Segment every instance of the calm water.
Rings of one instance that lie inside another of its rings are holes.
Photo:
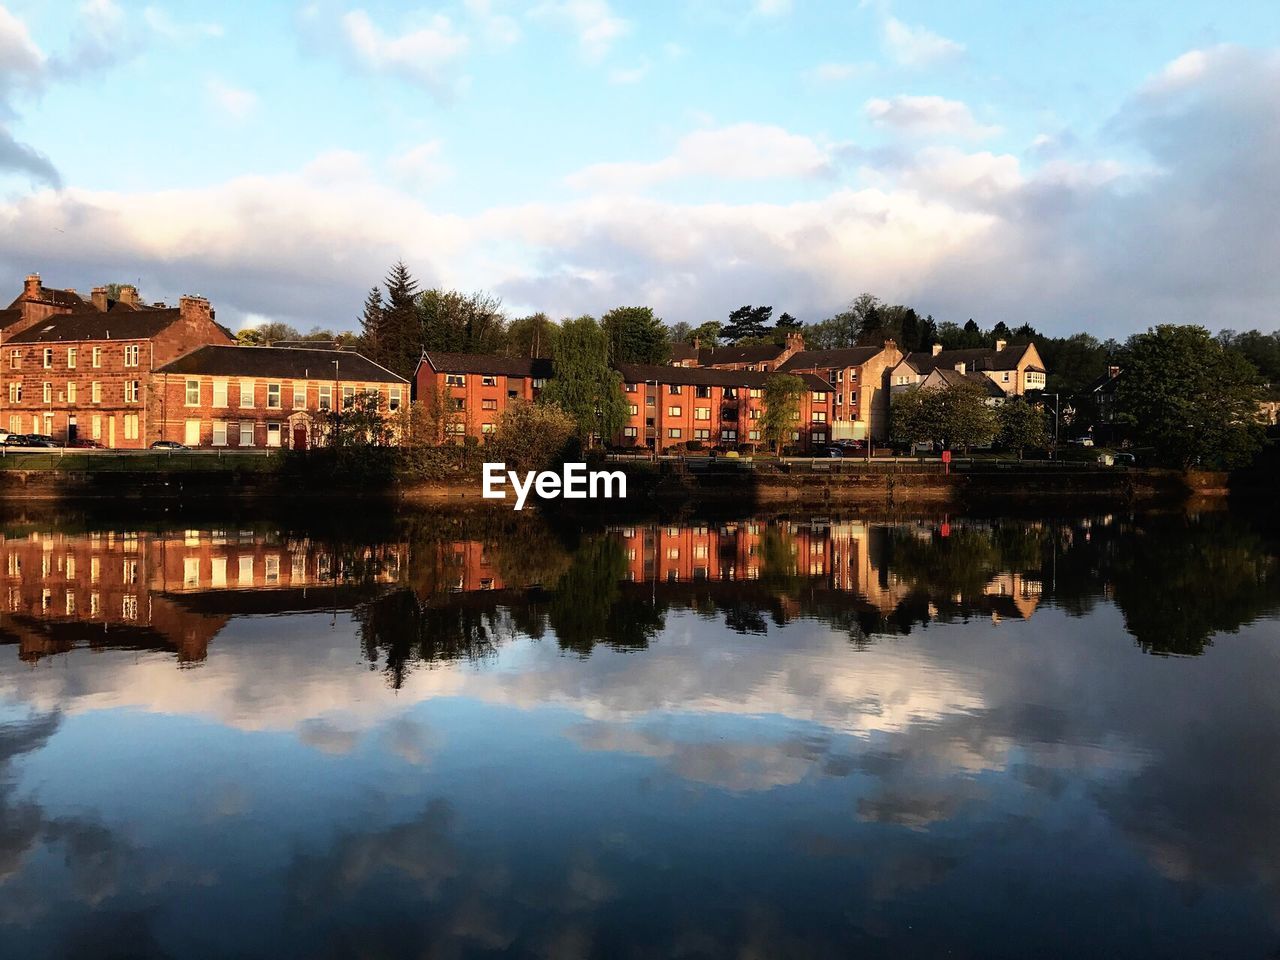
[[[138,529],[98,523],[8,523],[0,549],[0,955],[17,958],[124,957],[1274,957],[1280,944],[1280,579],[1276,527],[1252,517],[1215,513],[1049,520],[737,521],[563,533],[535,521],[402,518],[359,534],[313,523],[232,523]]]

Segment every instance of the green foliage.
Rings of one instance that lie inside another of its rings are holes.
[[[507,328],[503,354],[512,357],[548,358],[554,356],[556,343],[559,333],[559,326],[544,313],[539,312],[532,315],[511,321]]]
[[[617,307],[607,312],[600,321],[608,339],[611,363],[665,364],[670,359],[670,346],[667,329],[660,318],[656,317],[651,307]]]
[[[407,378],[411,377],[422,352],[416,304],[417,285],[403,261],[394,264],[384,282],[387,290],[386,297],[374,297],[373,292],[366,299],[367,316],[361,315],[362,330],[361,349],[366,356],[385,367]]]
[[[349,405],[344,400],[341,408],[316,413],[317,429],[324,445],[337,448],[348,447],[362,448],[391,446],[395,441],[395,422],[385,409],[385,402],[380,391],[368,391],[354,394]]]
[[[721,338],[732,344],[745,340],[765,338],[769,332],[769,326],[773,310],[772,306],[757,306],[745,305],[731,312],[729,316],[729,322],[721,331]]]
[[[414,357],[415,363],[421,351],[490,354],[498,353],[506,344],[506,320],[501,310],[501,302],[494,296],[481,292],[466,294],[452,290],[430,289],[415,298],[417,350]]]
[[[949,447],[967,449],[971,446],[986,446],[994,440],[997,430],[996,414],[986,402],[985,395],[975,387],[964,384],[936,389],[916,389],[896,394],[891,401],[891,436],[896,443],[937,442]]]
[[[518,400],[511,402],[499,419],[490,446],[494,457],[500,456],[510,469],[522,471],[553,469],[568,461],[577,459],[581,452],[576,435],[577,425],[572,417],[552,403],[534,404]]]
[[[1006,399],[997,409],[998,440],[1004,448],[1017,450],[1020,460],[1026,448],[1041,448],[1048,445],[1050,436],[1044,409],[1041,405],[1032,403],[1020,397]]]
[[[547,403],[555,404],[575,421],[579,437],[591,445],[597,437],[606,440],[618,433],[628,418],[628,406],[622,391],[621,376],[610,367],[607,337],[603,329],[592,317],[584,316],[563,322],[557,344],[555,376],[550,379],[540,398]]]
[[[1158,462],[1183,468],[1196,464],[1213,467],[1231,468],[1248,464],[1261,447],[1262,429],[1256,420],[1261,393],[1256,369],[1240,354],[1226,349],[1201,326],[1162,325],[1129,339],[1121,355],[1122,374],[1117,395],[1117,407],[1133,427],[1136,441],[1153,449]]]
[[[803,380],[793,375],[774,373],[766,379],[764,389],[765,410],[761,422],[764,439],[774,445],[775,450],[780,449],[783,442],[789,440],[790,434],[798,425],[797,415],[800,411],[802,398],[807,389]]]
[[[693,329],[692,333],[687,342],[693,343],[696,339],[702,348],[713,348],[720,345],[724,325],[717,321],[708,321]]]

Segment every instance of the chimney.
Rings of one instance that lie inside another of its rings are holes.
[[[1003,351],[1007,344],[1007,341],[1003,339],[997,339],[995,342],[995,348],[996,352]]]
[[[107,289],[104,285],[92,289],[91,300],[93,307],[100,312],[106,312],[108,308],[109,299],[108,301]]]
[[[793,352],[803,350],[805,345],[802,332],[796,331],[787,334],[785,340],[786,349]]]
[[[1114,379],[1120,375],[1121,369],[1118,365],[1112,365],[1108,367],[1108,376],[1112,379]]]
[[[942,352],[943,348],[942,343],[934,343],[932,346],[932,356],[936,357]]]
[[[119,301],[132,306],[138,306],[142,304],[136,287],[132,285],[124,285],[120,288]]]
[[[966,372],[966,363],[962,361],[955,365],[955,369],[963,376]]]
[[[211,322],[214,317],[214,312],[211,308],[208,300],[203,297],[191,295],[185,295],[180,298],[179,305],[180,317],[185,321],[195,321],[200,320]]]
[[[41,295],[42,284],[39,273],[31,273],[25,279],[23,297],[29,299],[38,299]]]

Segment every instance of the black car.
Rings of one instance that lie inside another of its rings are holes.
[[[150,449],[155,450],[184,450],[191,449],[184,444],[176,441],[168,440],[157,440],[150,445]]]
[[[34,434],[10,434],[3,443],[8,446],[27,448],[55,448],[59,446],[51,437]]]

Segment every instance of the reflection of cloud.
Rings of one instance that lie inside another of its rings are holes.
[[[439,741],[431,729],[407,716],[402,715],[391,719],[385,732],[385,739],[390,751],[410,764],[421,766],[429,762],[432,753],[439,745]]]
[[[359,732],[341,727],[326,719],[309,719],[298,726],[298,740],[328,754],[347,754],[353,750],[360,737]]]

